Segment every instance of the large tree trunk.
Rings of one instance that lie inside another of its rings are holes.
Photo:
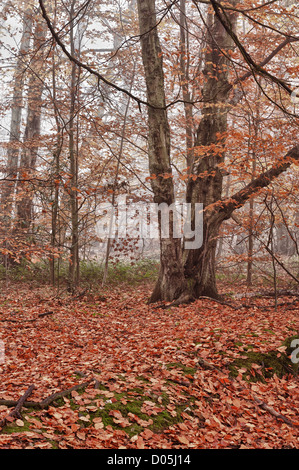
[[[165,203],[169,206],[174,203],[174,191],[173,180],[171,176],[172,172],[170,161],[170,133],[167,113],[165,107],[164,76],[161,49],[156,24],[156,15],[155,0],[138,0],[138,9],[143,63],[144,67],[148,101],[148,124],[149,128],[148,145],[149,168],[154,196],[154,202],[158,204]],[[185,291],[186,287],[183,270],[181,240],[173,237],[173,215],[170,211],[169,224],[169,237],[165,238],[161,237],[161,220],[159,216],[160,250],[160,269],[159,278],[150,300],[152,302],[160,300],[170,301],[176,299]]]
[[[208,19],[207,46],[206,50],[203,93],[204,106],[195,144],[195,158],[192,169],[192,174],[187,187],[186,200],[192,206],[192,229],[195,229],[195,203],[202,203],[204,208],[203,235],[203,243],[200,248],[184,250],[182,261],[181,240],[172,237],[166,238],[161,237],[161,225],[160,232],[161,264],[159,278],[150,300],[154,302],[160,300],[170,301],[196,298],[203,295],[218,298],[215,268],[216,246],[220,227],[223,221],[230,218],[234,210],[244,205],[246,201],[290,167],[292,159],[299,160],[299,146],[295,146],[278,162],[271,169],[257,177],[244,188],[228,199],[221,200],[223,178],[221,167],[224,159],[230,86],[228,82],[228,72],[229,62],[227,52],[233,47],[233,41],[214,14],[210,14]],[[164,83],[161,51],[156,26],[155,2],[148,0],[138,0],[142,55],[145,72],[148,102],[149,146],[149,166],[155,203],[166,203],[168,207],[174,203],[174,191],[172,177],[164,179],[165,175],[171,175],[169,126],[165,109]],[[230,13],[230,20],[233,26],[236,21],[236,14]],[[172,226],[172,220],[170,216],[170,235]]]
[[[203,295],[218,298],[215,273],[215,260],[217,240],[220,226],[205,209],[221,199],[223,182],[223,177],[220,166],[224,161],[224,151],[227,126],[228,105],[229,93],[228,81],[229,61],[226,55],[233,45],[232,40],[214,14],[210,13],[207,21],[208,25],[204,75],[202,117],[197,132],[195,144],[195,160],[192,171],[196,178],[190,178],[187,188],[186,200],[193,205],[197,203],[203,203],[204,211],[203,238],[203,245],[198,249],[185,250],[184,256],[185,264],[185,276],[189,279],[188,283],[192,290],[192,296],[197,297]],[[232,25],[236,20],[236,15],[230,14]]]

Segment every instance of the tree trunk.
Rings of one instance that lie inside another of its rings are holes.
[[[189,179],[186,196],[186,200],[193,205],[197,203],[203,203],[204,211],[203,238],[203,244],[201,248],[194,250],[185,250],[184,255],[185,265],[185,275],[191,288],[191,294],[195,297],[205,295],[216,298],[218,297],[215,273],[215,261],[217,240],[220,224],[214,223],[213,212],[207,212],[205,208],[215,203],[221,199],[223,182],[223,176],[219,166],[224,162],[225,142],[227,127],[227,121],[229,92],[228,81],[229,61],[226,54],[233,46],[232,40],[214,14],[209,13],[207,23],[208,28],[204,75],[202,117],[197,132],[194,152],[196,156],[192,172],[195,178]],[[232,25],[236,23],[236,14],[230,14]],[[212,214],[211,221],[208,213]]]
[[[26,61],[26,56],[29,50],[32,26],[31,10],[27,9],[24,15],[23,28],[18,58],[15,69],[13,81],[13,94],[11,112],[10,132],[9,139],[10,145],[7,152],[6,177],[7,179],[1,186],[1,207],[9,217],[11,214],[11,208],[17,175],[20,144],[21,128],[21,119],[23,104],[23,91],[25,79]]]
[[[52,89],[54,113],[57,132],[57,140],[56,147],[53,154],[52,186],[51,225],[51,246],[53,250],[59,245],[57,242],[58,225],[59,203],[60,163],[60,158],[62,150],[63,138],[63,127],[61,123],[59,113],[56,104],[57,93],[56,78],[56,71],[55,54],[53,50],[52,82]],[[50,256],[49,260],[50,270],[50,277],[53,287],[55,284],[55,253],[53,252]]]
[[[160,300],[170,301],[203,296],[218,297],[215,270],[216,245],[220,227],[223,221],[229,219],[234,211],[291,166],[292,160],[299,160],[299,146],[295,145],[288,153],[269,170],[261,174],[231,197],[221,200],[223,176],[221,168],[224,159],[230,86],[228,82],[228,72],[229,62],[227,52],[233,47],[233,41],[214,14],[209,14],[208,21],[207,44],[205,61],[202,118],[198,128],[195,146],[193,170],[187,186],[186,201],[192,205],[192,230],[195,225],[195,203],[202,203],[204,207],[203,242],[201,248],[185,250],[182,257],[181,243],[179,238],[173,238],[171,229],[173,220],[170,213],[170,238],[161,237],[161,222],[159,226],[160,235],[161,263],[159,278],[151,297],[150,301],[154,302]],[[171,176],[169,127],[165,107],[165,101],[162,57],[156,25],[155,2],[148,0],[138,0],[139,19],[143,62],[147,88],[149,137],[148,142],[149,166],[155,203],[166,203],[168,207],[174,203],[174,190],[172,178],[163,176]],[[231,24],[236,25],[236,15],[229,12]]]
[[[188,46],[189,42],[188,36],[188,28],[186,18],[186,0],[180,0],[180,77],[182,85],[182,94],[184,103],[185,121],[186,154],[187,173],[192,173],[192,168],[194,160],[193,125],[194,125],[193,118],[193,108],[190,90],[189,89],[189,50]]]
[[[77,150],[78,144],[75,137],[75,120],[76,106],[80,71],[78,67],[75,63],[72,62],[70,92],[70,105],[69,128],[69,150],[70,172],[71,177],[70,182],[70,188],[69,192],[70,196],[71,220],[71,241],[70,252],[69,275],[69,286],[72,292],[74,292],[79,282],[79,222],[77,190],[78,184],[78,154]],[[74,33],[74,6],[75,0],[73,0],[70,12],[70,35],[71,51],[72,55],[76,56]]]
[[[9,146],[7,150],[7,159],[5,171],[5,178],[1,185],[1,197],[0,201],[1,223],[0,231],[3,238],[6,239],[4,246],[6,250],[10,249],[8,241],[13,225],[11,220],[15,196],[19,160],[21,133],[21,121],[23,105],[23,93],[26,71],[26,56],[29,52],[32,27],[32,22],[31,9],[29,8],[24,12],[23,29],[18,57],[15,68],[13,80],[13,93],[11,109],[10,129],[9,138]],[[3,261],[6,267],[12,261],[4,251]]]
[[[27,233],[32,223],[33,196],[33,192],[30,186],[30,181],[33,176],[36,169],[36,163],[39,145],[41,119],[42,97],[44,86],[42,73],[44,68],[44,59],[42,51],[42,46],[46,37],[46,27],[42,21],[38,21],[35,27],[34,46],[33,44],[34,51],[37,51],[37,55],[31,64],[31,74],[28,87],[28,97],[27,120],[24,135],[24,144],[20,159],[19,172],[19,177],[17,189],[18,193],[17,210],[17,223],[16,227]]]
[[[156,24],[156,15],[155,0],[138,0],[138,8],[142,57],[144,67],[148,101],[148,125],[149,131],[148,144],[149,169],[151,177],[151,183],[154,195],[154,202],[158,204],[166,203],[168,207],[174,203],[174,190],[170,160],[170,132],[165,103],[164,80],[163,66],[161,49]],[[161,217],[159,217],[160,251],[160,269],[159,278],[149,302],[161,300],[171,301],[178,298],[185,291],[186,287],[184,276],[182,258],[181,239],[173,237],[173,215],[170,211],[169,224],[169,237],[165,238],[162,237]]]

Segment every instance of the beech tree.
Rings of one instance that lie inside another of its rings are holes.
[[[30,63],[30,75],[28,83],[26,125],[24,133],[23,146],[20,157],[18,172],[19,176],[17,183],[17,198],[16,205],[17,219],[16,228],[21,230],[23,233],[29,230],[33,220],[33,193],[30,187],[30,180],[35,176],[38,152],[40,144],[40,135],[42,104],[42,96],[44,88],[45,62],[44,44],[46,36],[47,28],[38,15],[34,30],[34,34],[33,49],[37,54]]]
[[[13,218],[13,211],[15,194],[18,171],[18,165],[21,136],[21,126],[22,110],[24,98],[24,86],[26,74],[26,56],[29,52],[32,25],[33,21],[31,8],[29,6],[24,13],[21,38],[18,58],[16,63],[12,82],[13,86],[11,108],[11,114],[9,132],[9,141],[6,160],[4,168],[4,181],[1,188],[0,201],[0,208],[2,217],[1,230],[1,237],[4,241],[4,247],[3,252],[5,265],[7,265],[9,259],[8,255],[10,251],[10,247],[11,243],[9,241],[13,228],[14,223]]]
[[[253,180],[244,188],[229,198],[222,200],[222,178],[221,165],[224,161],[225,135],[227,128],[228,101],[231,89],[228,79],[229,75],[230,53],[233,46],[238,46],[252,69],[252,73],[260,72],[288,91],[292,91],[281,80],[276,78],[254,63],[238,40],[235,31],[237,17],[236,2],[231,2],[232,7],[224,8],[212,0],[213,10],[208,13],[205,65],[202,98],[203,104],[202,115],[197,131],[195,147],[201,149],[202,155],[192,165],[191,173],[196,177],[189,179],[185,199],[195,207],[195,202],[202,202],[204,207],[203,243],[201,248],[184,252],[183,257],[177,240],[173,238],[161,239],[161,262],[160,275],[150,301],[177,299],[180,302],[190,298],[195,298],[203,295],[217,298],[215,263],[216,245],[220,227],[223,221],[229,219],[235,210],[242,206],[253,195],[268,185],[291,165],[292,160],[299,160],[299,144],[296,145],[270,169]],[[173,204],[173,188],[171,178],[163,178],[171,172],[169,158],[169,133],[165,105],[162,57],[158,34],[154,2],[147,0],[138,0],[141,47],[147,87],[149,127],[149,165],[151,174],[157,175],[152,184],[156,202]]]
[[[80,22],[88,10],[96,12],[101,5],[96,1],[77,2],[73,0],[63,4],[65,26],[53,21],[52,3],[39,0],[43,24],[50,32],[58,50],[70,61],[69,75],[71,79],[68,101],[70,109],[64,109],[62,121],[58,105],[54,104],[58,133],[68,132],[68,149],[64,148],[64,158],[68,155],[70,176],[67,187],[70,198],[69,225],[72,236],[70,278],[75,286],[78,280],[79,252],[79,195],[82,191],[78,168],[79,159],[81,165],[79,121],[87,104],[76,95],[84,75],[94,75],[104,103],[106,90],[112,104],[122,94],[130,105],[130,113],[135,102],[135,113],[142,113],[136,121],[144,133],[143,112],[147,113],[146,147],[149,176],[154,203],[170,206],[176,202],[176,178],[179,170],[185,172],[185,201],[191,205],[192,227],[195,227],[196,216],[195,209],[197,203],[203,204],[203,245],[199,248],[185,249],[181,239],[175,237],[173,224],[176,215],[170,210],[168,238],[162,236],[161,216],[159,220],[160,242],[160,273],[150,301],[174,301],[178,303],[202,296],[217,297],[216,272],[216,248],[220,229],[224,221],[230,219],[236,211],[267,187],[298,158],[298,144],[295,132],[290,131],[290,140],[275,150],[275,155],[263,165],[253,163],[250,178],[241,172],[234,192],[227,190],[223,195],[224,179],[230,170],[226,167],[231,157],[228,143],[231,130],[232,109],[240,103],[250,102],[253,89],[257,89],[265,107],[270,106],[295,124],[296,116],[286,105],[294,89],[289,80],[294,79],[295,69],[292,65],[292,54],[298,39],[292,32],[294,17],[282,0],[255,6],[248,0],[240,4],[235,0],[229,2],[180,0],[166,4],[160,1],[138,0],[129,4],[132,37],[125,37],[119,31],[113,52],[98,68],[95,60],[74,44],[74,25]],[[145,84],[145,89],[129,86],[102,71],[101,67],[104,63],[113,66],[114,57],[127,47],[138,49],[137,40],[140,44],[142,67],[136,62],[136,82]],[[173,134],[184,135],[185,143],[178,143],[186,157],[185,167],[175,168],[173,157]],[[166,39],[163,35],[169,20],[174,26],[173,36],[178,39],[176,50],[172,42],[169,51],[165,45]],[[55,202],[52,206],[52,245],[55,246],[58,192],[55,188]],[[284,16],[287,20],[286,26],[282,23],[277,28],[270,23],[272,14]],[[262,30],[269,39],[264,55],[258,52]],[[196,73],[190,78],[190,49],[197,60]],[[252,30],[241,37],[240,30],[241,19],[252,26]],[[58,157],[54,177],[56,187],[62,180]],[[170,51],[177,59],[176,69],[168,66]],[[103,123],[95,129],[95,136],[103,140]],[[116,175],[123,162],[118,156],[123,152],[116,151]],[[286,51],[288,55],[283,67],[277,58]],[[125,137],[121,129],[119,135],[123,144]],[[255,157],[257,163],[260,158],[256,149]],[[133,31],[137,24],[139,35]],[[184,119],[180,119],[179,112],[184,113]],[[192,87],[196,87],[196,94],[192,93]],[[269,9],[273,3],[274,13]]]
[[[11,106],[11,113],[9,137],[9,142],[10,144],[7,150],[7,159],[5,171],[5,182],[2,186],[1,191],[1,209],[6,212],[6,215],[11,214],[12,207],[11,206],[15,187],[18,168],[19,146],[21,135],[21,123],[25,77],[26,63],[26,56],[29,50],[30,44],[32,24],[32,12],[30,7],[24,13],[22,34],[20,44],[19,54],[15,69],[13,80],[13,94]]]

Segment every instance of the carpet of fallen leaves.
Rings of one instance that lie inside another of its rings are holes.
[[[290,303],[291,298],[279,298],[280,305],[275,311],[272,298],[249,298],[229,299],[234,308],[206,299],[201,299],[189,305],[161,309],[146,304],[150,291],[148,286],[119,286],[102,293],[75,298],[65,295],[57,297],[50,287],[36,287],[20,284],[11,284],[2,288],[0,296],[0,338],[5,346],[5,360],[0,366],[1,380],[0,399],[18,400],[33,383],[35,387],[29,400],[40,401],[53,393],[68,389],[80,383],[93,379],[83,391],[75,391],[45,409],[21,408],[22,417],[4,426],[0,434],[0,449],[31,448],[163,449],[250,448],[298,448],[299,418],[298,377],[289,375],[282,378],[275,376],[262,382],[248,382],[241,373],[233,380],[229,378],[228,363],[244,353],[244,344],[251,344],[252,350],[264,352],[279,348],[284,340],[298,332],[299,301]],[[293,422],[294,427],[274,416],[256,402],[255,396],[269,407]],[[2,404],[0,408],[0,420],[9,414],[12,408]],[[135,400],[140,406],[140,414],[132,412],[128,405]],[[199,363],[199,357],[216,366],[217,370],[204,367]],[[109,425],[99,412],[109,405]]]

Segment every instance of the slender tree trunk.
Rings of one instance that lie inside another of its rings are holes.
[[[253,260],[254,238],[254,234],[253,230],[254,226],[254,198],[251,198],[249,202],[249,217],[248,240],[248,250],[247,273],[247,286],[251,288],[252,282]],[[252,174],[251,181],[255,180],[256,174],[257,159],[256,150],[258,137],[260,118],[260,107],[258,104],[256,116],[253,117],[253,145],[253,149],[250,155],[251,159],[251,168]],[[261,93],[261,89],[259,87],[257,91],[256,102],[259,103],[260,101]],[[251,130],[251,124],[249,128]]]
[[[78,186],[78,161],[77,148],[75,134],[75,118],[77,95],[78,90],[79,72],[77,64],[72,63],[71,77],[70,106],[69,129],[69,150],[70,172],[71,177],[70,182],[70,196],[71,218],[71,242],[70,253],[69,276],[69,281],[71,290],[74,291],[78,285],[79,279],[79,228],[77,188]],[[76,55],[74,37],[74,2],[73,0],[70,16],[70,33],[71,51],[72,55]]]
[[[274,238],[275,215],[273,207],[273,203],[274,199],[273,194],[272,194],[270,202],[268,203],[266,197],[265,200],[265,204],[269,213],[270,223],[269,233],[267,245],[268,250],[266,250],[270,253],[271,257],[273,272],[273,282],[274,292],[275,306],[275,310],[277,310],[278,299],[277,296],[277,278],[276,263],[275,261],[276,257],[274,251],[274,242],[273,238]]]
[[[149,168],[154,196],[154,202],[158,204],[165,203],[168,207],[174,203],[174,190],[170,160],[170,130],[165,105],[164,76],[161,49],[156,24],[156,15],[155,0],[138,0],[138,9],[143,63],[144,67],[148,101],[150,105],[148,109],[148,126],[149,130],[148,145]],[[160,269],[159,278],[149,302],[162,300],[170,301],[176,299],[185,291],[186,285],[184,278],[182,259],[181,239],[173,237],[173,213],[170,211],[169,224],[169,237],[164,239],[161,235],[161,217],[159,217],[160,249]]]
[[[75,112],[75,92],[77,71],[75,69],[77,68],[74,64],[72,68],[71,93],[70,120],[69,121],[69,149],[70,171],[71,178],[70,181],[70,197],[71,219],[71,240],[70,253],[69,276],[69,280],[71,289],[74,290],[78,284],[79,278],[79,271],[78,267],[79,261],[79,237],[78,214],[78,203],[77,194],[78,178],[77,157],[75,135],[75,120],[74,116]]]
[[[254,239],[253,235],[254,215],[254,198],[252,198],[249,202],[249,219],[248,240],[248,250],[247,271],[247,280],[246,278],[247,287],[251,287],[252,285],[252,281],[253,261],[253,257]]]
[[[62,128],[59,115],[58,114],[56,106],[56,75],[54,53],[53,55],[52,81],[53,87],[53,96],[54,112],[56,124],[57,132],[57,141],[56,146],[53,157],[53,165],[52,190],[53,192],[51,210],[51,246],[54,251],[57,244],[57,234],[58,228],[57,224],[58,220],[59,202],[59,194],[60,172],[60,158],[62,147],[63,139]],[[53,287],[55,284],[55,253],[51,253],[49,261],[50,265],[50,276]]]
[[[59,74],[59,67],[57,62],[56,64],[56,49],[54,43],[53,47],[52,62],[52,97],[53,111],[56,125],[57,139],[53,154],[52,172],[51,205],[51,230],[50,241],[53,252],[49,256],[50,277],[52,285],[55,286],[56,281],[55,270],[57,264],[57,289],[59,289],[59,261],[55,255],[55,249],[60,246],[59,240],[60,236],[58,222],[60,198],[59,196],[60,174],[60,159],[63,146],[64,123],[57,104],[57,74]],[[54,7],[54,25],[57,21],[57,9]]]
[[[189,58],[188,37],[188,33],[186,17],[186,0],[180,0],[180,65],[181,79],[182,93],[184,102],[185,122],[186,154],[187,172],[192,174],[192,170],[194,159],[193,127],[193,111],[192,113],[193,106],[191,103],[191,94],[189,88]]]
[[[12,229],[12,224],[11,220],[14,201],[17,178],[20,148],[21,132],[21,121],[23,105],[23,93],[26,73],[26,56],[30,48],[30,43],[32,27],[32,20],[31,9],[27,9],[24,14],[23,25],[23,29],[18,57],[13,78],[13,94],[11,110],[10,130],[9,137],[9,146],[7,150],[7,159],[5,173],[5,178],[1,185],[0,210],[2,219],[1,224],[1,231],[4,238],[9,237],[10,230]],[[6,253],[3,260],[7,268],[9,260]],[[9,249],[7,240],[5,243],[5,249]]]
[[[23,233],[28,232],[32,223],[33,213],[33,192],[30,186],[30,180],[34,175],[36,168],[37,155],[40,144],[40,133],[42,100],[42,95],[44,87],[43,77],[44,65],[44,59],[42,51],[42,46],[45,40],[47,29],[43,21],[37,21],[34,32],[34,40],[33,49],[37,52],[36,57],[31,64],[31,73],[28,86],[28,102],[26,128],[25,127],[23,149],[21,153],[19,168],[19,178],[17,188],[18,193],[17,210],[17,228],[22,230]]]

